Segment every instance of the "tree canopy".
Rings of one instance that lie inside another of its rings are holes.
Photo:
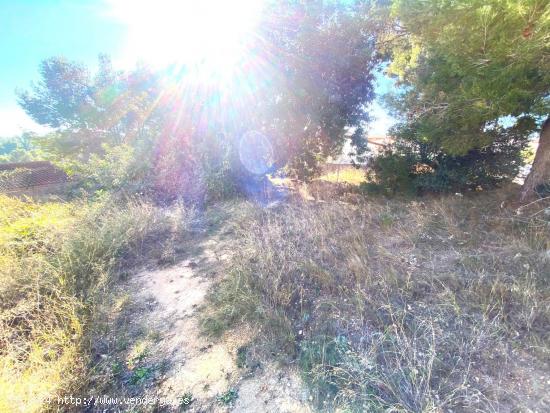
[[[405,93],[397,98],[411,120],[420,119],[428,124],[425,133],[431,140],[437,140],[451,152],[462,152],[485,143],[483,131],[488,124],[507,116],[515,117],[530,116],[540,124],[549,112],[550,58],[550,10],[546,1],[535,0],[493,1],[400,0],[393,3],[392,10],[397,32],[403,35],[394,44],[389,72],[396,75],[405,87]]]
[[[62,57],[52,57],[43,61],[40,66],[40,81],[31,85],[30,91],[19,91],[19,103],[28,114],[38,123],[52,128],[53,132],[44,138],[41,143],[47,150],[58,155],[69,156],[84,160],[94,153],[101,152],[101,145],[105,143],[121,143],[141,132],[154,95],[148,87],[150,80],[150,74],[141,68],[129,73],[117,72],[113,70],[110,59],[102,54],[99,58],[99,68],[97,74],[93,77],[85,66]]]
[[[390,50],[391,58],[389,72],[398,77],[403,92],[391,97],[390,104],[406,125],[413,126],[419,139],[435,144],[450,154],[461,155],[472,149],[485,147],[495,140],[495,129],[500,126],[521,127],[528,134],[541,127],[550,112],[549,86],[550,82],[550,10],[547,1],[533,0],[450,1],[446,0],[395,0],[391,7],[393,27]]]
[[[374,100],[374,76],[382,63],[388,63],[387,72],[398,79],[399,91],[388,97],[389,105],[402,122],[393,133],[415,140],[439,154],[462,157],[504,142],[511,135],[516,143],[543,126],[550,110],[550,14],[547,2],[542,0],[412,0],[341,2],[300,2],[280,0],[267,4],[258,32],[246,41],[247,54],[228,78],[179,64],[158,72],[142,66],[128,72],[116,71],[107,56],[100,56],[98,72],[93,75],[81,64],[59,57],[47,58],[40,66],[40,81],[18,95],[20,104],[35,121],[54,130],[40,142],[47,151],[85,162],[93,155],[101,156],[109,146],[127,145],[150,157],[146,162],[176,162],[178,171],[184,159],[216,159],[216,165],[230,165],[234,170],[241,140],[252,132],[261,134],[269,145],[270,172],[284,167],[291,175],[306,180],[314,176],[322,160],[340,153],[350,132],[357,155],[365,151],[364,127],[370,118],[365,108]],[[535,160],[536,177],[530,188],[550,177],[550,152],[543,143]],[[171,149],[182,153],[174,158]]]
[[[364,107],[374,98],[374,71],[380,61],[373,32],[366,29],[369,5],[336,3],[279,1],[270,3],[265,12],[260,31],[247,45],[248,53],[232,79],[202,79],[185,66],[154,73],[143,68],[130,73],[114,72],[108,58],[101,56],[98,73],[94,76],[81,64],[58,57],[47,59],[40,66],[41,81],[20,94],[20,104],[35,121],[56,129],[50,140],[67,154],[71,147],[73,154],[85,158],[86,154],[101,153],[101,144],[130,144],[132,138],[144,132],[160,146],[177,145],[174,140],[200,136],[199,140],[204,141],[206,135],[222,136],[235,147],[246,131],[255,130],[265,135],[273,147],[275,169],[286,167],[290,173],[304,179],[311,177],[322,160],[341,151],[348,130],[355,127],[358,147],[361,151],[362,129],[368,117]]]

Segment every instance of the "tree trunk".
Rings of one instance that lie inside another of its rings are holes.
[[[540,135],[539,142],[532,167],[530,172],[526,178],[520,194],[520,201],[523,202],[533,199],[536,195],[535,189],[541,184],[550,182],[550,117],[548,117],[543,124]]]

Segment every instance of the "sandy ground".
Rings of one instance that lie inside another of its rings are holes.
[[[201,334],[199,323],[199,313],[211,284],[224,275],[225,266],[231,252],[228,242],[220,235],[210,235],[194,247],[196,254],[185,260],[167,268],[151,271],[143,271],[129,278],[127,289],[132,292],[132,300],[149,304],[147,311],[135,312],[126,323],[145,326],[147,331],[153,331],[155,339],[148,342],[148,362],[166,366],[161,374],[142,389],[147,395],[171,401],[170,406],[164,406],[160,411],[184,411],[177,404],[183,395],[191,393],[193,400],[185,411],[196,412],[309,412],[308,395],[296,371],[273,365],[262,365],[252,370],[237,367],[237,350],[251,341],[254,332],[245,328],[228,332],[219,339],[211,339]],[[217,397],[230,389],[236,391],[237,397],[232,403],[222,404]]]

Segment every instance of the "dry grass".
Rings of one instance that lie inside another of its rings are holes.
[[[2,196],[0,200],[0,326],[0,411],[34,412],[48,409],[42,400],[47,396],[66,395],[84,385],[88,376],[88,347],[96,306],[108,295],[109,287],[121,272],[135,265],[148,249],[160,239],[169,240],[186,231],[192,215],[187,210],[176,206],[168,211],[145,203],[133,202],[118,204],[108,200],[93,202],[80,201],[35,203]]]
[[[352,167],[347,165],[337,165],[332,168],[332,171],[328,171],[319,177],[318,180],[330,182],[335,183],[345,183],[353,185],[358,185],[366,181],[365,169]]]
[[[261,326],[255,349],[266,357],[276,357],[287,362],[298,362],[319,408],[342,411],[387,411],[412,412],[537,410],[544,411],[547,394],[550,306],[548,278],[550,274],[550,232],[548,216],[542,213],[518,216],[501,206],[500,194],[485,194],[470,198],[450,197],[423,201],[375,200],[354,205],[333,201],[321,203],[297,201],[263,213],[236,235],[244,239],[245,247],[235,256],[230,275],[211,292],[211,306],[204,319],[204,329],[211,334],[218,334],[229,326],[243,322]]]
[[[285,363],[298,363],[316,404],[321,410],[416,412],[546,410],[543,398],[550,394],[548,374],[550,307],[550,232],[548,211],[539,204],[519,215],[501,206],[506,194],[497,193],[419,200],[361,199],[353,193],[354,204],[325,198],[324,202],[308,202],[297,199],[268,210],[252,209],[250,203],[231,203],[204,214],[207,229],[221,220],[233,222],[230,233],[238,242],[226,279],[213,289],[203,322],[204,330],[215,336],[234,324],[250,323],[260,331],[248,353],[261,359],[274,357]],[[140,202],[85,201],[33,203],[2,197],[0,206],[0,411],[43,411],[42,397],[75,393],[92,377],[95,390],[114,377],[90,370],[91,334],[109,334],[99,318],[105,318],[106,297],[122,308],[127,306],[109,296],[115,279],[154,255],[155,263],[174,263],[195,214],[179,204],[167,209]],[[129,352],[139,358],[147,343],[127,342]]]

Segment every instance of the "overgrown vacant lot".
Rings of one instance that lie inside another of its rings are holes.
[[[138,406],[133,411],[373,411],[425,412],[476,411],[547,411],[550,391],[548,326],[550,319],[550,237],[548,212],[539,203],[520,212],[506,206],[506,191],[493,193],[408,200],[348,196],[306,201],[298,195],[266,209],[246,200],[223,202],[198,213],[179,204],[161,208],[144,202],[105,200],[37,203],[2,197],[1,286],[0,411],[82,410],[74,405],[45,405],[41,400],[48,395],[100,395],[168,398],[177,404]],[[104,411],[106,407],[97,405],[91,411]],[[106,411],[125,411],[111,405]]]
[[[219,334],[229,326],[247,323],[257,327],[257,337],[247,351],[250,356],[261,360],[274,357],[284,363],[297,363],[317,408],[342,411],[546,411],[549,407],[548,330],[550,315],[548,279],[550,275],[549,235],[548,218],[540,208],[537,214],[516,215],[514,211],[501,208],[502,199],[496,194],[475,196],[470,199],[455,196],[426,200],[402,201],[367,200],[355,205],[332,201],[322,203],[295,201],[261,213],[236,235],[244,240],[244,245],[234,257],[229,276],[212,290],[210,310],[203,320],[203,327],[211,334]]]
[[[253,412],[550,413],[550,0],[305,0],[159,1],[88,0],[84,2],[54,1],[0,2],[0,26],[9,42],[1,42],[0,133],[0,413],[71,412],[98,413]]]

